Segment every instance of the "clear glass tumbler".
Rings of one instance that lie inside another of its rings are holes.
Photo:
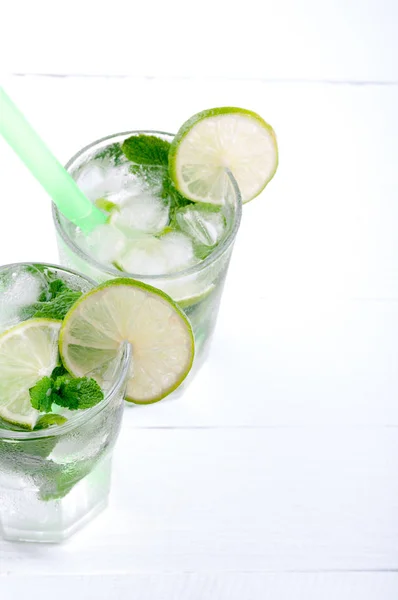
[[[118,435],[123,411],[125,387],[130,366],[130,346],[126,345],[121,351],[120,359],[110,375],[104,391],[104,399],[91,409],[70,412],[66,423],[46,429],[29,431],[17,431],[2,420],[0,427],[0,532],[6,540],[45,542],[60,542],[72,534],[95,516],[106,506],[110,488],[112,450]],[[0,278],[19,275],[23,269],[46,268],[67,283],[70,288],[85,292],[94,286],[94,282],[72,271],[51,265],[17,264],[0,268]],[[10,326],[15,324],[15,310],[2,311],[1,328],[7,330],[7,313]]]
[[[163,290],[178,302],[189,318],[194,332],[196,350],[195,369],[201,364],[206,356],[210,340],[215,327],[220,301],[235,238],[239,228],[241,217],[241,197],[237,184],[230,172],[226,172],[223,194],[223,210],[226,222],[226,232],[222,240],[204,260],[180,272],[169,274],[143,275],[139,273],[126,273],[101,263],[93,256],[82,249],[76,242],[76,227],[63,217],[54,204],[53,213],[61,264],[76,270],[99,282],[118,277],[129,277],[145,282]],[[154,131],[132,131],[109,136],[94,142],[80,151],[67,163],[66,168],[76,180],[82,169],[89,165],[95,166],[96,161],[102,161],[112,147],[123,142],[128,137],[141,134],[154,135],[170,142],[174,136],[167,133]],[[120,172],[120,190],[125,184],[128,173],[119,163],[114,173],[116,178]]]

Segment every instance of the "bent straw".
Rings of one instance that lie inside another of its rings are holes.
[[[0,133],[17,154],[34,176],[48,193],[63,215],[69,220],[85,232],[89,232],[97,225],[105,222],[106,216],[92,204],[79,188],[73,179],[50,151],[0,85]]]

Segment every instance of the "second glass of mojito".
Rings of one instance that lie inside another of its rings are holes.
[[[68,537],[106,505],[109,492],[112,452],[120,428],[125,398],[138,403],[155,402],[177,388],[186,377],[193,363],[194,345],[192,328],[182,309],[160,290],[129,278],[118,278],[95,287],[90,279],[74,272],[52,265],[29,263],[0,267],[0,534],[8,540],[58,542]]]
[[[196,349],[195,368],[204,360],[215,325],[220,301],[234,242],[241,221],[241,200],[238,184],[227,169],[219,187],[219,203],[193,203],[178,193],[167,177],[167,171],[162,164],[138,164],[128,158],[122,150],[133,140],[156,140],[168,147],[174,135],[155,131],[131,131],[107,137],[94,142],[77,153],[68,163],[66,168],[92,202],[108,214],[108,221],[87,236],[66,219],[54,204],[53,211],[61,264],[77,270],[99,282],[118,277],[130,277],[150,284],[164,291],[178,303],[190,320],[194,332]]]
[[[112,453],[120,428],[124,404],[124,397],[130,370],[130,346],[123,346],[117,358],[112,362],[99,388],[92,379],[73,379],[60,364],[58,349],[58,338],[62,321],[59,313],[95,285],[92,281],[74,272],[51,265],[19,263],[0,268],[0,537],[15,541],[61,542],[98,514],[107,504],[110,487]],[[64,395],[62,403],[52,405],[51,394],[56,380]],[[33,407],[28,388],[33,390],[40,402]],[[70,408],[73,393],[77,404]]]

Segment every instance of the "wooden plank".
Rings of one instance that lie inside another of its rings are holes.
[[[222,573],[243,572],[398,570],[398,431],[393,428],[305,428],[181,430],[135,430],[124,426],[115,454],[111,509],[61,547],[16,544],[0,542],[0,571],[11,576],[87,574],[214,572]]]
[[[183,396],[166,401],[149,409],[127,405],[125,413],[126,425],[131,427],[182,426],[242,426],[349,425],[398,425],[398,406],[396,400],[398,385],[398,302],[356,301],[333,301],[291,298],[261,299],[261,288],[248,292],[242,289],[237,294],[230,288],[236,283],[236,271],[231,274],[231,286],[227,285],[220,313],[219,322],[209,359]]]
[[[238,4],[204,0],[194,16],[187,14],[183,0],[173,0],[153,6],[141,4],[138,10],[125,0],[114,0],[111,10],[91,1],[80,3],[71,0],[63,13],[62,28],[49,0],[37,0],[35,4],[25,3],[23,20],[18,5],[9,4],[4,18],[11,24],[18,21],[18,38],[24,42],[16,45],[13,27],[4,27],[0,46],[1,56],[7,56],[7,69],[15,72],[29,72],[166,76],[186,76],[281,78],[328,80],[385,81],[398,80],[396,24],[398,16],[396,2],[392,0],[330,0],[320,3],[315,0],[278,0],[263,0],[260,12],[257,0],[247,0],[244,9]],[[46,14],[46,20],[37,16]]]
[[[363,425],[397,425],[398,351],[398,255],[396,187],[398,183],[395,160],[398,150],[398,122],[395,116],[398,103],[398,87],[363,87],[214,82],[159,80],[103,80],[27,78],[9,78],[6,86],[63,161],[94,138],[118,130],[151,126],[175,131],[186,116],[211,104],[234,104],[254,107],[275,125],[281,152],[280,171],[262,196],[246,207],[228,276],[210,359],[182,398],[147,407],[127,407],[132,426],[229,426]],[[8,217],[0,220],[0,254],[2,263],[29,259],[58,262],[48,198],[0,139],[0,173]],[[153,100],[165,95],[179,99],[174,106],[153,105]],[[20,241],[29,239],[29,247]]]
[[[291,600],[396,600],[398,589],[398,573],[367,573],[319,574],[309,573],[291,574],[237,573],[226,574],[208,573],[183,573],[95,575],[70,576],[34,575],[22,578],[8,577],[0,578],[0,591],[5,599],[29,596],[30,600],[50,600],[55,597],[59,600],[69,600],[73,597],[79,600],[109,600],[113,597],[122,600]]]
[[[366,88],[233,82],[118,80],[57,80],[16,78],[8,80],[9,89],[62,160],[93,138],[116,130],[149,126],[175,130],[186,116],[210,104],[238,104],[256,109],[275,125],[282,146],[280,174],[263,198],[247,208],[233,260],[211,358],[183,398],[142,409],[127,410],[116,455],[111,509],[66,545],[57,547],[0,543],[0,598],[6,600],[28,592],[31,598],[48,583],[52,595],[108,599],[114,587],[122,597],[170,599],[253,600],[269,598],[391,600],[398,592],[396,573],[284,573],[288,571],[398,570],[397,472],[398,440],[396,390],[398,284],[396,226],[396,212],[397,88]],[[29,259],[56,260],[48,203],[5,145],[0,143],[0,171],[8,218],[0,220],[1,262]],[[168,97],[178,100],[171,106],[160,106],[153,116],[153,99]],[[29,248],[20,240],[31,239]]]
[[[65,161],[80,148],[103,135],[128,129],[150,128],[176,131],[185,119],[205,106],[229,104],[247,106],[257,111],[273,124],[278,135],[281,156],[278,174],[261,197],[246,207],[232,266],[238,272],[233,290],[244,287],[240,276],[244,272],[261,288],[261,297],[328,297],[398,298],[397,241],[395,233],[398,211],[395,195],[397,180],[394,158],[398,150],[398,124],[394,114],[398,103],[398,86],[365,88],[352,86],[265,84],[253,82],[225,82],[127,79],[119,80],[103,80],[27,78],[11,78],[6,81],[9,91],[60,159]],[[51,216],[41,190],[2,141],[0,147],[2,184],[8,203],[9,219],[18,220],[23,233],[34,217],[47,231],[51,231]],[[8,221],[2,220],[0,232],[3,259],[25,255],[19,240],[9,234]],[[54,243],[38,235],[32,239],[32,253],[55,260],[57,256]],[[172,106],[159,104],[153,109],[153,99],[169,96],[180,99]],[[23,207],[28,217],[22,222],[19,211]]]

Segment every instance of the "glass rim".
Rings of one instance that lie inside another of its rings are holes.
[[[240,191],[237,182],[230,170],[226,168],[225,171],[234,191],[236,199],[236,207],[235,218],[232,229],[222,242],[203,260],[196,264],[183,270],[170,273],[146,275],[141,273],[132,273],[125,271],[121,271],[117,269],[98,261],[83,250],[76,244],[67,233],[61,221],[61,213],[56,205],[52,202],[52,209],[53,219],[56,230],[64,242],[73,252],[76,255],[90,265],[101,272],[111,276],[112,278],[127,277],[152,282],[156,286],[156,281],[163,280],[171,280],[195,274],[203,270],[208,266],[212,264],[226,252],[233,243],[240,225],[242,213],[242,200]],[[72,156],[65,165],[65,169],[69,172],[70,168],[77,159],[87,151],[104,142],[122,136],[143,134],[174,137],[174,134],[166,132],[154,130],[134,130],[132,131],[126,131],[105,136],[92,142],[84,147]]]
[[[20,431],[10,429],[6,429],[0,426],[0,440],[25,441],[58,436],[70,432],[83,424],[101,412],[113,399],[119,390],[120,384],[125,378],[130,367],[132,352],[131,344],[124,342],[122,348],[120,360],[110,388],[106,393],[100,402],[91,408],[79,411],[74,414],[64,423],[60,425],[55,425],[45,429]],[[51,268],[61,272],[64,272],[85,280],[94,287],[98,284],[90,278],[74,270],[51,263],[35,262],[18,262],[0,266],[0,272],[8,268],[13,268],[23,266],[35,266],[37,265]]]

